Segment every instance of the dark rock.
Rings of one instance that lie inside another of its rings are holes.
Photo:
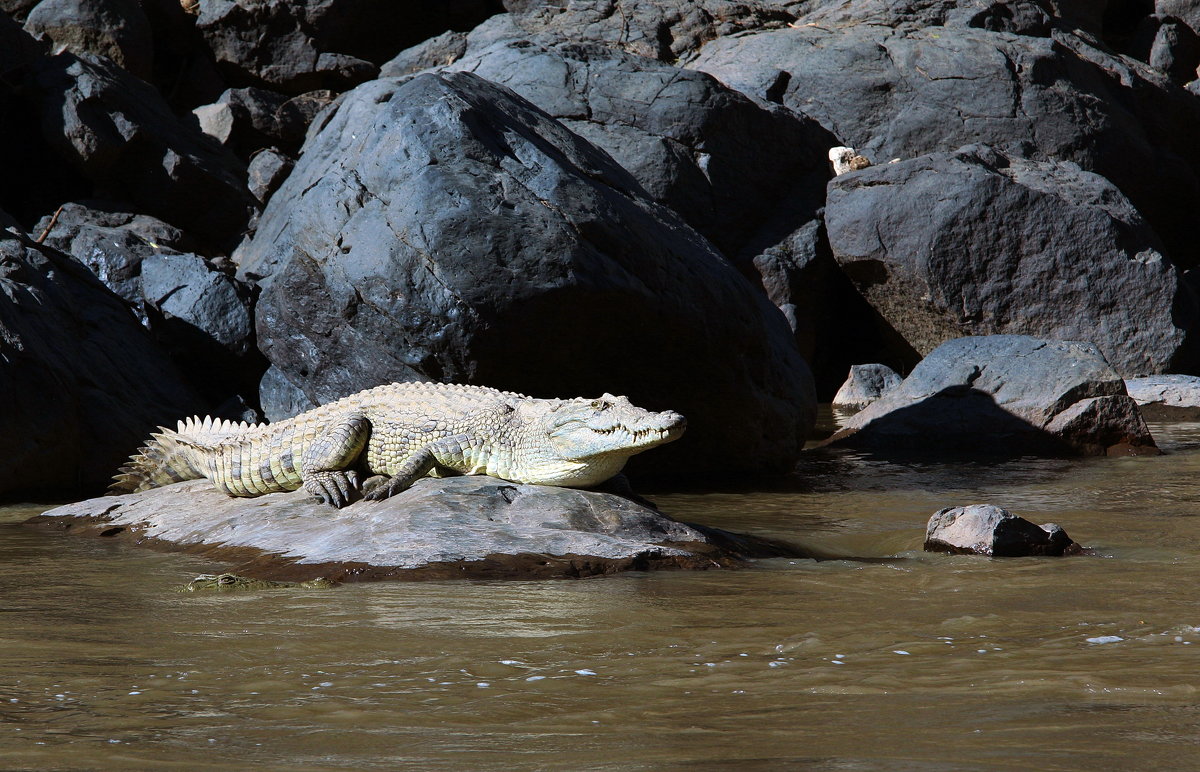
[[[1194,31],[1200,33],[1200,3],[1196,0],[1156,0],[1154,4],[1154,13],[1159,16],[1176,18],[1186,24]]]
[[[31,65],[44,52],[44,45],[37,41],[25,31],[11,18],[0,12],[0,76],[10,76],[11,72]]]
[[[702,73],[680,69],[594,44],[556,43],[547,46],[520,40],[498,42],[455,61],[446,70],[466,71],[508,87],[611,156],[635,178],[655,201],[670,207],[748,273],[751,258],[809,220],[822,204],[829,173],[826,155],[834,137],[810,120],[775,105],[755,102]]]
[[[0,15],[5,15],[10,17],[16,21],[23,23],[26,18],[33,7],[37,5],[39,0],[0,0]]]
[[[144,325],[149,326],[143,301],[141,276],[143,260],[164,249],[187,248],[187,239],[181,231],[155,218],[122,210],[127,208],[117,204],[98,201],[65,203],[55,216],[49,214],[37,223],[31,232],[46,244],[72,256],[88,267],[101,282],[127,302]]]
[[[944,508],[934,514],[928,522],[924,550],[931,552],[947,552],[955,554],[976,554],[997,557],[1056,556],[1080,554],[1084,549],[1072,540],[1060,526],[1050,523],[1039,526],[992,504]]]
[[[285,134],[280,122],[279,111],[290,98],[286,95],[265,89],[249,87],[238,89],[229,89],[220,96],[217,103],[227,105],[232,114],[231,143],[237,153],[242,157],[248,157],[258,150],[269,146],[283,144]],[[296,135],[295,129],[288,129],[289,133]]]
[[[1167,74],[1178,83],[1187,83],[1197,79],[1197,68],[1200,64],[1200,35],[1190,27],[1178,20],[1168,18],[1161,21],[1156,32],[1147,61],[1153,67]]]
[[[235,394],[254,394],[265,364],[255,347],[251,290],[233,277],[215,269],[209,262],[196,255],[161,252],[145,257],[141,266],[141,285],[146,310],[155,336],[177,363],[181,371],[214,404]]]
[[[249,189],[259,201],[265,203],[284,181],[294,166],[294,162],[284,154],[273,148],[266,148],[256,153],[252,158],[248,168],[249,182]]]
[[[380,502],[361,501],[334,512],[302,490],[251,499],[227,497],[202,479],[139,493],[98,498],[49,510],[28,524],[78,533],[127,537],[138,545],[198,553],[215,559],[241,562],[236,572],[263,579],[357,581],[376,579],[506,578],[523,579],[571,578],[658,568],[703,569],[740,566],[747,557],[803,556],[787,545],[678,522],[656,511],[612,494],[514,483],[479,476],[421,480],[402,493]]]
[[[75,53],[87,53],[106,57],[131,74],[146,80],[151,80],[153,67],[153,46],[150,22],[137,0],[42,0],[30,12],[25,22],[25,29],[35,36],[44,35],[54,42],[56,49],[65,48]]]
[[[336,94],[329,90],[315,90],[295,96],[281,105],[276,112],[278,136],[281,144],[286,148],[299,147],[304,140],[310,125],[320,113],[334,101]]]
[[[668,63],[683,59],[714,39],[749,30],[780,28],[797,18],[782,3],[751,0],[694,0],[686,3],[664,2],[660,0],[624,0],[618,3],[605,0],[576,0],[559,5],[538,3],[509,7],[513,12],[492,17],[471,31],[468,48],[474,48],[477,42],[487,46],[499,38],[527,38],[545,44],[567,40],[580,43],[598,43],[615,50]],[[411,59],[408,51],[400,56]]]
[[[244,184],[245,170],[237,159],[199,131],[176,118],[151,86],[119,69],[109,61],[84,54],[77,56],[65,53],[42,60],[30,81],[40,108],[42,133],[64,158],[72,161],[96,187],[213,244],[220,245],[240,236],[255,203]]]
[[[215,63],[196,27],[194,14],[184,10],[189,0],[138,0],[152,28],[154,51],[154,72],[151,81],[176,113],[184,114],[198,105],[213,103],[227,87],[217,70]]]
[[[285,419],[320,406],[305,394],[300,386],[292,382],[284,372],[272,364],[263,375],[260,381],[258,394],[263,413],[267,420],[273,422]]]
[[[855,0],[849,3],[823,4],[790,27],[716,39],[687,63],[750,95],[779,102],[816,119],[840,140],[879,164],[982,142],[1034,160],[1071,161],[1110,180],[1126,195],[1161,237],[1173,262],[1188,267],[1200,260],[1191,223],[1200,207],[1200,143],[1194,142],[1194,127],[1200,124],[1200,102],[1156,71],[1106,50],[1087,34],[1057,29],[1044,38],[967,26],[973,18],[953,10],[959,3],[909,4]]]
[[[862,296],[839,267],[830,249],[821,213],[754,258],[753,263],[768,296],[784,314],[794,334],[798,348],[813,370],[818,398],[827,402],[841,385],[849,368],[865,360],[883,360],[894,369],[909,370],[922,358]]]
[[[1149,420],[1164,420],[1191,421],[1200,420],[1200,377],[1176,374],[1170,374],[1136,378],[1130,378],[1125,381],[1128,393],[1135,401],[1144,417]]]
[[[955,339],[937,348],[902,382],[849,420],[824,445],[864,448],[884,454],[915,454],[932,457],[1004,457],[1024,455],[1127,455],[1159,452],[1133,400],[1126,393],[1124,383],[1091,343],[1042,340],[1025,336],[1004,335]]]
[[[608,157],[508,90],[466,73],[420,76],[404,84],[378,80],[350,92],[314,126],[296,168],[268,205],[254,239],[239,252],[242,275],[265,281],[257,313],[260,346],[271,362],[313,402],[322,403],[391,379],[479,383],[538,396],[622,393],[651,410],[676,409],[689,419],[688,437],[657,454],[658,469],[690,474],[790,468],[816,415],[811,378],[778,311],[675,214],[649,201],[635,180]]]
[[[189,389],[123,303],[77,261],[49,247],[0,230],[0,393],[5,394],[5,408],[0,414],[0,493],[99,489],[154,427],[204,409],[200,398]]]
[[[1119,373],[1131,375],[1186,369],[1198,364],[1189,335],[1199,316],[1195,296],[1163,254],[1161,243],[1129,202],[1109,182],[1070,163],[1026,161],[975,145],[950,154],[937,153],[837,177],[830,184],[825,218],[835,258],[865,297],[915,349],[925,354],[947,340],[967,334],[1022,334],[1093,341]]]
[[[832,404],[836,407],[856,409],[864,408],[881,397],[888,391],[901,383],[902,379],[895,371],[885,365],[879,364],[852,365],[847,379],[832,400]]]
[[[301,2],[234,0],[207,0],[200,7],[198,26],[226,77],[237,86],[262,85],[294,95],[315,89],[343,90],[377,76],[378,65],[404,48],[451,28],[468,29],[498,10],[490,0],[423,1],[398,4],[392,0],[308,0]]]

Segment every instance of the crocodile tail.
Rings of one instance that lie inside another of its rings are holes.
[[[176,431],[159,426],[159,432],[152,434],[147,444],[130,457],[129,462],[120,468],[108,490],[113,494],[138,492],[186,480],[199,479],[206,476],[202,470],[205,451],[211,446],[251,428],[249,424],[195,417],[179,422]]]

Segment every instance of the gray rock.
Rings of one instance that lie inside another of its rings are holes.
[[[928,522],[924,550],[931,552],[946,552],[958,554],[976,554],[997,557],[1055,556],[1078,554],[1084,550],[1069,537],[1059,525],[1050,523],[1039,526],[994,505],[971,505],[943,509],[934,514]]]
[[[41,0],[30,12],[25,22],[25,29],[35,35],[44,35],[54,42],[55,48],[65,48],[76,53],[89,53],[106,57],[131,74],[148,81],[152,77],[153,47],[150,22],[137,0]]]
[[[1194,142],[1194,127],[1200,124],[1200,102],[1155,70],[1111,52],[1086,33],[1055,27],[1042,37],[971,26],[981,4],[970,2],[902,3],[854,0],[846,3],[822,3],[788,27],[719,38],[707,44],[686,66],[702,70],[749,95],[779,102],[816,119],[840,140],[879,164],[983,142],[1035,160],[1071,161],[1110,180],[1128,197],[1164,241],[1170,257],[1181,265],[1195,265],[1193,214],[1200,209],[1200,143]]]
[[[0,492],[95,490],[106,483],[119,465],[155,427],[204,409],[203,402],[187,385],[122,302],[78,262],[52,248],[0,230],[0,392],[6,396],[0,420]]]
[[[382,67],[381,74],[388,77],[408,74],[424,67],[446,64],[448,57],[459,58],[469,51],[473,53],[500,40],[526,39],[545,45],[567,40],[576,43],[597,43],[613,50],[672,64],[695,52],[711,40],[749,30],[781,28],[797,17],[780,3],[751,0],[692,0],[686,4],[659,0],[623,0],[619,4],[602,0],[574,0],[568,3],[505,4],[510,13],[493,16],[466,35],[451,33],[428,39],[402,52]]]
[[[829,170],[825,155],[834,138],[813,121],[771,103],[757,103],[702,73],[681,69],[595,44],[565,43],[540,44],[524,40],[503,40],[465,55],[442,69],[469,72],[511,89],[608,154],[637,180],[653,200],[674,210],[732,260],[747,269],[749,260],[786,234],[803,226],[823,203]]]
[[[229,144],[233,135],[235,119],[233,110],[229,104],[220,102],[197,107],[192,112],[196,119],[200,130],[223,145]]]
[[[1126,379],[1125,383],[1130,397],[1134,399],[1143,415],[1149,420],[1200,420],[1200,377],[1188,375],[1169,374]]]
[[[255,394],[258,380],[265,365],[255,345],[252,294],[250,288],[197,255],[160,251],[146,257],[141,263],[141,286],[144,305],[155,337],[176,362],[180,370],[214,405],[238,394]]]
[[[272,363],[313,402],[323,403],[381,382],[419,380],[478,383],[540,396],[621,393],[644,405],[679,410],[689,421],[689,435],[648,462],[681,475],[791,468],[815,416],[812,380],[778,311],[674,213],[649,201],[635,180],[610,158],[510,91],[467,73],[420,76],[407,82],[375,81],[346,94],[313,128],[295,170],[268,204],[253,240],[239,252],[242,275],[263,281],[256,319],[260,346]]]
[[[226,78],[237,86],[261,85],[291,94],[326,88],[340,91],[370,79],[378,73],[377,65],[406,47],[451,28],[469,29],[496,10],[487,0],[423,0],[401,3],[385,0],[208,0],[201,4],[197,26]]]
[[[1155,0],[1154,9],[1156,15],[1164,17],[1172,17],[1178,19],[1200,34],[1200,3],[1195,0]]]
[[[972,145],[953,153],[937,153],[837,177],[830,184],[825,216],[831,248],[839,264],[871,304],[918,352],[927,353],[945,341],[962,335],[1019,334],[1094,342],[1120,374],[1135,375],[1184,369],[1200,364],[1188,335],[1200,316],[1196,297],[1164,254],[1161,243],[1134,207],[1109,181],[1069,163],[1030,161]]]
[[[41,218],[30,234],[38,238],[44,234],[43,243],[71,255],[88,267],[107,287],[127,302],[144,325],[149,326],[144,305],[141,280],[142,261],[164,250],[173,253],[178,249],[187,249],[188,242],[183,232],[156,218],[128,211],[129,207],[110,202],[87,200],[63,204],[56,217],[51,215]]]
[[[258,200],[265,203],[280,186],[294,167],[294,162],[281,152],[273,148],[264,148],[256,153],[251,159],[248,169],[249,181],[249,188]]]
[[[249,87],[227,90],[218,98],[218,103],[227,105],[232,112],[231,144],[242,157],[248,157],[258,150],[273,145],[284,145],[286,138],[301,137],[309,122],[306,120],[301,127],[284,127],[281,122],[280,110],[289,99],[287,95],[261,88]],[[293,148],[289,145],[290,149],[298,149],[298,141]]]
[[[139,493],[98,498],[49,510],[30,523],[110,536],[124,534],[140,545],[182,549],[220,559],[253,560],[237,571],[261,578],[353,580],[497,577],[519,579],[573,577],[662,567],[703,568],[737,565],[745,557],[797,554],[782,545],[678,522],[653,510],[613,494],[511,483],[484,476],[420,480],[406,491],[380,502],[360,501],[333,513],[302,490],[250,499],[226,497],[202,479]]]
[[[272,364],[265,372],[260,381],[258,394],[263,413],[267,420],[273,422],[285,419],[320,406],[305,394],[301,387],[292,382],[284,372]]]
[[[882,396],[889,390],[901,383],[902,379],[895,371],[883,364],[852,365],[847,379],[832,400],[832,404],[836,407],[859,409],[864,408]]]
[[[88,54],[74,55],[65,53],[40,60],[28,86],[40,109],[41,129],[47,140],[66,159],[75,164],[94,185],[212,244],[220,245],[239,237],[255,204],[244,183],[245,166],[197,128],[177,119],[152,87],[105,60]]]
[[[932,457],[1001,457],[1023,455],[1123,455],[1159,452],[1133,400],[1126,394],[1124,383],[1092,344],[1007,335],[963,338],[946,342],[921,361],[904,381],[850,419],[824,445],[861,448],[884,454],[916,454]]]

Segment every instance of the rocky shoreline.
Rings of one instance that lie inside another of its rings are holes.
[[[832,399],[852,366],[876,363],[900,374],[847,399],[863,409],[831,442],[888,454],[1111,454],[1156,452],[1140,410],[1191,419],[1200,409],[1176,379],[1200,375],[1195,223],[1200,213],[1200,4],[1193,0],[745,1],[464,0],[402,4],[379,0],[252,3],[245,0],[1,0],[0,13],[0,271],[0,495],[94,495],[151,430],[191,414],[272,421],[391,380],[474,383],[547,398],[623,394],[642,406],[687,415],[688,436],[631,464],[634,479],[744,479],[789,473],[811,438],[818,403]]]

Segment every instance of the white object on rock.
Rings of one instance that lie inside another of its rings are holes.
[[[828,157],[833,166],[835,176],[839,176],[848,172],[860,170],[868,167],[872,164],[866,157],[861,155],[852,147],[839,146],[829,149]]]
[[[1200,377],[1186,375],[1169,374],[1125,379],[1127,392],[1142,409],[1144,415],[1152,417],[1192,417],[1186,414],[1193,414],[1200,418]]]

